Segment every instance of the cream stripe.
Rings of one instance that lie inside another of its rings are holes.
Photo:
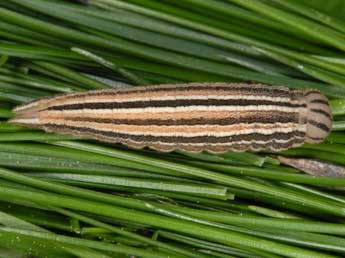
[[[20,111],[35,107],[37,107],[40,103],[42,100],[34,102],[27,104],[26,104],[19,106],[14,109],[14,112],[20,112]]]
[[[262,141],[254,140],[254,139],[250,141],[236,141],[220,143],[171,143],[158,141],[150,142],[141,142],[130,139],[126,139],[127,142],[131,142],[134,144],[136,144],[144,146],[148,146],[152,144],[158,145],[169,146],[176,146],[176,145],[189,147],[187,146],[195,146],[202,147],[206,145],[210,146],[208,147],[215,146],[227,146],[231,147],[233,145],[238,145],[242,144],[244,145],[257,144],[261,144],[263,145],[273,141],[277,143],[279,143],[283,144],[291,141],[294,139],[299,139],[303,141],[304,137],[297,137],[299,136],[285,140],[271,139],[267,141]],[[110,137],[105,137],[108,138]]]
[[[21,119],[13,118],[15,119],[11,119],[11,122],[15,123],[28,124],[39,124],[40,122],[41,121],[37,118],[27,119]]]
[[[140,97],[136,97],[126,96],[126,98],[120,98],[116,96],[112,98],[106,97],[105,96],[101,97],[89,97],[74,99],[70,99],[67,101],[55,101],[58,103],[51,103],[51,106],[56,106],[60,105],[86,103],[109,103],[113,102],[118,103],[128,102],[155,101],[184,100],[206,100],[210,99],[223,100],[235,100],[239,99],[248,100],[265,100],[275,102],[285,102],[293,104],[300,104],[300,101],[292,100],[289,98],[277,97],[273,97],[262,95],[218,95],[206,95],[208,94],[200,95],[184,95],[180,95],[168,96],[158,96]]]
[[[249,124],[240,124],[225,126],[204,125],[202,126],[142,126],[120,125],[104,124],[88,122],[81,122],[58,120],[53,120],[45,119],[40,122],[47,124],[51,124],[71,126],[96,129],[101,131],[112,132],[136,136],[147,136],[164,137],[168,136],[177,137],[188,137],[207,136],[224,137],[244,134],[257,133],[265,135],[269,135],[273,133],[288,133],[296,131],[305,132],[307,126],[293,123],[275,123],[273,129],[271,125],[257,123]],[[198,130],[195,132],[189,132],[193,130]],[[237,129],[242,127],[246,129]],[[161,132],[163,131],[172,131],[170,132]],[[254,127],[249,129],[248,127]]]

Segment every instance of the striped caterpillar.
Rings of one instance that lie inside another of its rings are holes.
[[[9,122],[34,128],[39,128],[49,132],[73,134],[91,137],[101,141],[113,143],[120,143],[136,148],[149,147],[158,151],[167,152],[178,149],[190,152],[208,151],[214,153],[222,153],[230,150],[237,151],[257,151],[266,150],[275,152],[308,143],[321,143],[331,131],[332,121],[331,111],[327,98],[316,90],[291,90],[285,87],[274,87],[262,85],[215,83],[193,83],[174,85],[162,85],[147,87],[135,87],[127,89],[113,89],[89,91],[58,96],[39,100],[15,108],[16,117]]]

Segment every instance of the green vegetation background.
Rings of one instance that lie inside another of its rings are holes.
[[[120,145],[104,144],[76,136],[57,135],[15,126],[5,122],[13,115],[11,110],[16,105],[45,96],[94,89],[126,87],[148,84],[213,81],[236,82],[254,82],[299,88],[317,88],[330,98],[334,119],[333,132],[323,144],[307,145],[280,153],[281,156],[310,158],[340,166],[345,166],[345,40],[344,1],[324,0],[185,0],[181,1],[129,0],[90,0],[88,5],[59,0],[8,0],[0,3],[0,257],[92,257],[202,258],[219,257],[317,257],[338,257],[345,254],[345,200],[344,196],[345,176],[340,178],[308,175],[297,169],[280,164],[275,155],[268,153],[241,153],[229,152],[221,155],[197,154],[178,152],[163,154],[149,150],[132,150]]]

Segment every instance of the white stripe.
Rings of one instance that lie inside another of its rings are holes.
[[[132,113],[153,113],[166,112],[171,113],[175,112],[196,111],[230,111],[234,112],[239,111],[278,111],[292,113],[301,112],[305,110],[304,106],[299,108],[295,107],[284,107],[273,105],[259,105],[237,106],[232,106],[226,105],[228,106],[190,106],[168,107],[158,107],[160,108],[154,107],[139,108],[109,109],[92,109],[70,110],[50,110],[44,112],[49,112],[58,114],[62,113],[67,114],[71,113],[72,114],[80,114],[86,112],[97,114],[125,113],[131,114]]]
[[[158,141],[152,142],[141,142],[130,139],[126,139],[126,142],[131,142],[134,144],[136,144],[144,146],[150,146],[153,144],[157,144],[165,146],[169,146],[178,148],[178,146],[194,146],[203,147],[208,145],[209,146],[227,146],[231,147],[233,145],[237,145],[241,144],[245,145],[258,144],[266,144],[272,141],[282,144],[287,143],[295,139],[303,140],[305,138],[303,137],[292,137],[292,138],[285,140],[271,139],[267,141],[259,141],[255,140],[249,141],[236,141],[232,142],[216,143],[170,143]]]
[[[37,101],[27,104],[22,105],[15,108],[14,111],[15,112],[17,112],[27,109],[37,106],[40,101]]]
[[[210,99],[221,100],[235,100],[239,99],[246,100],[266,100],[274,102],[283,102],[295,104],[300,104],[300,101],[294,101],[289,98],[277,97],[273,97],[262,95],[183,95],[163,96],[141,97],[135,98],[127,97],[129,98],[117,99],[117,95],[114,95],[114,98],[109,99],[109,97],[103,99],[99,97],[95,98],[91,96],[85,97],[80,97],[77,99],[71,99],[68,101],[61,103],[54,104],[51,106],[67,105],[71,104],[88,103],[109,103],[113,102],[117,103],[130,102],[153,101],[186,100],[206,100]],[[60,101],[64,101],[61,98]]]
[[[39,124],[40,122],[41,121],[37,118],[27,119],[20,119],[14,118],[16,119],[11,119],[10,122],[13,123],[28,124]]]

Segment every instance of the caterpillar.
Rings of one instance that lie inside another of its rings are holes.
[[[121,143],[134,148],[148,147],[163,152],[168,152],[178,149],[189,152],[207,151],[213,153],[220,153],[228,151],[271,151],[275,152],[298,146],[304,143],[320,143],[326,138],[332,128],[332,117],[329,103],[326,97],[316,90],[291,90],[286,87],[278,86],[274,87],[260,84],[210,83],[192,83],[188,84],[147,86],[122,89],[114,89],[98,90],[74,93],[41,99],[18,107],[14,109],[16,115],[10,122],[15,124],[42,129],[49,132],[86,136],[109,143]]]

